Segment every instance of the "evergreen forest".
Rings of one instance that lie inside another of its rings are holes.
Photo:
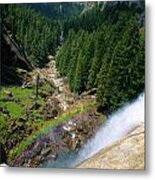
[[[97,101],[99,109],[111,112],[116,109],[129,100],[135,98],[140,92],[144,91],[144,17],[144,1],[137,1],[135,2],[96,2],[84,4],[85,3],[65,3],[25,4],[1,5],[2,11],[2,32],[4,26],[8,29],[21,48],[25,53],[27,57],[35,67],[43,67],[47,62],[46,56],[49,54],[56,56],[56,65],[62,76],[67,77],[71,91],[79,95],[83,92],[96,87]]]
[[[37,3],[0,4],[0,20],[1,25],[0,32],[0,52],[1,56],[0,67],[0,156],[3,156],[3,161],[0,157],[0,164],[4,163],[12,166],[37,167],[45,166],[44,162],[52,162],[46,167],[67,167],[66,161],[75,160],[74,156],[92,136],[94,137],[99,128],[102,127],[108,118],[127,104],[138,98],[140,94],[144,94],[145,88],[145,2],[141,0],[136,1],[101,1]],[[131,124],[126,118],[117,116],[124,119],[118,122],[129,123],[126,134],[131,132],[130,126],[137,127],[139,122],[131,115]],[[124,130],[120,123],[118,130]],[[115,135],[118,135],[114,128]],[[142,157],[140,154],[135,157]]]

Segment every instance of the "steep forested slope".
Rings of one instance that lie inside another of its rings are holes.
[[[23,4],[5,5],[1,5],[2,9],[2,26],[5,26],[12,37],[19,45],[33,65],[41,67],[47,63],[47,55],[49,54],[56,55],[56,65],[62,76],[66,76],[69,82],[71,90],[76,94],[80,94],[85,91],[93,88],[97,88],[97,101],[99,110],[110,112],[116,109],[129,100],[135,97],[144,90],[144,1],[137,1],[135,2],[108,2],[64,3]]]
[[[138,1],[136,2],[118,2],[96,3],[91,10],[87,11],[79,16],[69,20],[64,23],[64,37],[65,41],[57,55],[57,66],[63,76],[67,76],[72,91],[79,94],[86,90],[97,88],[97,101],[99,110],[111,112],[121,106],[122,104],[135,97],[144,90],[144,1]]]
[[[46,59],[47,54],[51,53],[54,54],[59,43],[59,39],[60,29],[58,23],[58,22],[49,19],[43,16],[38,12],[32,9],[26,4],[12,4],[8,5],[1,5],[2,13],[2,26],[5,26],[7,30],[8,30],[12,37],[14,39],[18,42],[30,61],[36,66],[40,66],[41,67],[47,63],[47,57]]]
[[[23,74],[18,72],[20,70],[18,69],[23,69],[27,71],[31,71],[33,68],[33,67],[26,57],[24,53],[17,43],[11,38],[4,28],[1,28],[1,34],[2,32],[1,41],[2,45],[3,45],[1,49],[1,62],[0,85],[8,85],[6,84],[13,85],[22,84],[23,78]]]
[[[0,83],[5,86],[0,87],[0,142],[4,144],[7,150],[7,154],[11,161],[18,154],[25,150],[38,136],[42,137],[43,134],[55,127],[70,119],[74,119],[73,115],[77,114],[77,121],[84,123],[84,127],[80,125],[79,132],[86,135],[77,135],[78,140],[71,129],[66,137],[68,145],[73,140],[74,148],[85,143],[83,139],[84,136],[88,138],[96,132],[92,129],[93,123],[86,133],[85,129],[89,127],[88,123],[90,119],[94,123],[95,118],[100,121],[104,114],[113,112],[125,103],[131,100],[144,90],[144,70],[145,66],[144,57],[144,45],[145,41],[144,36],[144,1],[124,2],[115,2],[87,2],[65,3],[17,4],[6,4],[0,5],[1,9],[1,48],[1,76]],[[37,149],[36,153],[42,153],[47,157],[45,150],[47,145]],[[17,69],[22,74],[23,80],[17,73]],[[37,162],[42,163],[40,160],[40,155]],[[69,121],[70,125],[75,125]],[[50,139],[48,139],[47,144],[49,143]],[[75,128],[75,134],[77,133]]]

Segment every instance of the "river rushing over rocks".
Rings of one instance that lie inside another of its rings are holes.
[[[98,129],[102,123],[101,119],[103,119],[103,116],[102,116],[93,110],[91,110],[91,111],[83,113],[78,114],[74,116],[69,120],[57,126],[50,131],[46,134],[39,137],[30,145],[28,147],[26,150],[16,157],[12,165],[14,166],[21,167],[48,167],[48,163],[50,160],[50,166],[55,167],[64,167],[60,160],[62,157],[63,159],[68,156],[72,156],[72,154],[76,154],[80,149],[87,141],[89,138],[93,136]],[[59,166],[57,162],[57,160],[59,162]]]

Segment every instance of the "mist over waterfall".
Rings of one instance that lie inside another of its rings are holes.
[[[79,156],[77,160],[79,162],[86,159],[95,154],[102,149],[107,146],[118,140],[129,133],[131,131],[142,122],[144,122],[144,93],[143,93],[133,102],[127,104],[119,110],[110,116],[104,124],[92,139],[91,138],[88,142],[79,153]]]
[[[95,154],[102,149],[115,142],[123,137],[129,133],[141,123],[144,122],[144,93],[137,98],[137,99],[132,102],[125,105],[117,111],[110,116],[108,117],[106,121],[98,131],[83,147],[79,152],[67,153],[61,152],[58,157],[56,161],[48,161],[43,164],[42,167],[73,167],[90,157]]]

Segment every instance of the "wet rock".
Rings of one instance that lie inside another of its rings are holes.
[[[36,167],[36,164],[38,164],[38,165],[42,163],[44,160],[45,159],[43,155],[42,154],[39,156],[37,156],[34,162],[36,162],[34,167]],[[33,164],[34,164],[34,163],[33,162]]]
[[[50,153],[51,149],[52,148],[45,148],[47,149],[43,149],[41,152],[41,155],[45,156]]]
[[[48,160],[55,161],[60,154],[63,153],[78,152],[80,149],[86,142],[97,130],[101,124],[101,115],[97,114],[95,111],[91,110],[91,111],[85,113],[81,113],[74,116],[69,120],[59,125],[46,134],[41,136],[42,137],[37,138],[35,142],[27,148],[27,151],[20,155],[23,156],[24,156],[25,160],[23,166],[20,161],[17,161],[16,157],[15,159],[14,164],[15,165],[19,162],[18,166],[22,165],[22,166],[37,167]],[[50,101],[46,103],[50,103],[53,108],[54,103]],[[31,159],[31,161],[28,160]]]
[[[99,152],[83,162],[76,167],[78,168],[82,168],[111,169],[116,169],[121,170],[119,169],[136,170],[144,170],[145,166],[145,151],[144,141],[145,139],[144,124],[139,124],[137,128],[127,135],[119,140],[120,141],[115,142],[109,146],[100,150]]]

